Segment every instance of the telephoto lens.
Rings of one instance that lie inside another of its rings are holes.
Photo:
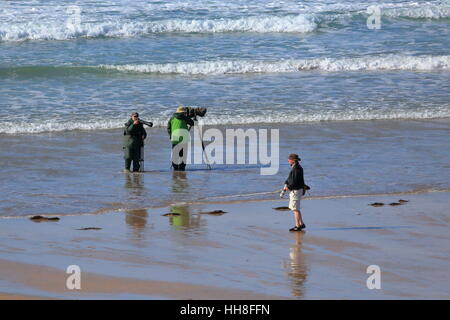
[[[186,113],[188,117],[192,118],[196,118],[197,116],[202,117],[204,117],[207,111],[207,108],[203,108],[199,107],[195,108],[191,107],[186,107],[187,111]]]
[[[143,123],[143,124],[148,126],[151,127],[153,126],[153,123],[152,122],[148,122],[140,119],[140,122]]]

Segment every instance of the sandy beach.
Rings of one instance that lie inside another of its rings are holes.
[[[450,258],[448,229],[450,218],[448,207],[450,192],[428,192],[430,193],[318,198],[305,198],[301,205],[307,229],[302,232],[287,232],[293,224],[292,212],[272,209],[286,204],[286,200],[182,204],[168,208],[115,211],[102,214],[64,216],[58,221],[33,222],[27,217],[5,218],[0,225],[1,244],[0,275],[0,299],[102,299],[384,299],[450,299],[450,277],[447,270]],[[67,275],[66,270],[69,265],[78,265],[81,270],[81,290],[67,290],[66,285]],[[381,270],[381,289],[369,290],[365,284],[369,275],[365,272],[369,265],[378,265]],[[212,210],[222,210],[227,213],[213,215],[205,213]],[[388,205],[401,199],[409,201],[397,206]],[[386,204],[379,207],[369,206],[375,201]],[[100,228],[87,230],[82,228]]]
[[[35,0],[31,1],[0,1],[0,248],[0,300],[7,299],[279,299],[450,299],[449,250],[450,198],[450,96],[450,2],[435,0],[324,1],[220,0],[146,1]],[[291,190],[301,189],[305,184],[312,188],[301,204],[306,229],[301,232],[288,232],[294,225],[293,212],[273,209],[288,206],[288,200],[278,198],[287,178]],[[186,172],[176,172],[173,155],[186,141]],[[180,145],[177,128],[190,128],[190,137]],[[131,159],[143,173],[129,173]],[[290,167],[298,157],[302,168]]]

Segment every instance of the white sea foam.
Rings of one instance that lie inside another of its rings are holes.
[[[316,70],[329,72],[350,71],[404,70],[407,71],[419,71],[450,70],[450,55],[440,56],[429,56],[384,55],[386,56],[373,56],[335,59],[329,58],[308,59],[300,60],[266,61],[252,61],[248,60],[226,61],[227,60],[215,61],[185,62],[162,64],[139,64],[117,65],[100,65],[101,68],[126,72],[164,74],[199,75],[235,74],[258,73],[279,73],[294,72]]]
[[[0,123],[0,133],[11,134],[23,134],[21,133],[30,134],[48,132],[57,132],[79,130],[102,130],[118,128],[122,127],[125,121],[115,120],[106,120],[93,123],[92,122],[70,121],[61,121],[57,122],[53,121],[43,120],[44,121],[24,122],[18,122],[15,126],[11,126],[11,122]]]
[[[418,3],[414,3],[407,6],[399,7],[383,6],[383,4],[380,5],[381,10],[381,14],[384,16],[396,18],[398,17],[418,19],[446,19],[450,18],[450,4],[438,4]]]
[[[18,6],[14,8],[4,7],[3,12],[4,17],[0,22],[0,41],[51,40],[67,40],[79,38],[118,37],[132,37],[157,33],[215,33],[238,32],[273,33],[305,33],[317,30],[322,22],[338,21],[342,18],[350,18],[356,15],[366,15],[367,3],[340,3],[294,4],[290,6],[286,3],[259,3],[234,5],[230,3],[225,5],[217,3],[206,9],[209,13],[203,18],[175,18],[170,16],[172,10],[188,10],[192,7],[199,11],[204,7],[195,2],[190,4],[178,3],[181,7],[177,9],[176,4],[149,4],[145,3],[135,6],[122,6],[118,4],[116,8],[116,15],[111,14],[110,9],[101,7],[89,7],[93,4],[80,5],[81,15],[79,26],[67,25],[68,17],[67,7],[59,6],[53,8],[54,4],[32,8],[25,6]],[[394,18],[431,19],[450,19],[450,3],[417,3],[413,2],[403,3],[384,3],[379,3],[382,16]],[[148,16],[137,19],[131,16],[145,12]],[[272,15],[273,7],[279,10],[278,15]],[[158,19],[153,18],[158,15]]]
[[[450,55],[436,56],[429,55],[421,56],[393,55],[385,55],[383,56],[372,56],[353,58],[331,59],[327,58],[299,61],[299,70],[312,70],[316,69],[326,71],[366,71],[389,70],[421,71],[444,70],[450,70]]]
[[[248,17],[236,19],[209,19],[201,20],[195,19],[191,20],[173,19],[150,22],[125,22],[117,21],[93,23],[82,23],[78,26],[66,25],[63,23],[55,21],[50,23],[36,22],[36,21],[18,24],[12,24],[0,23],[0,40],[5,41],[46,40],[65,40],[78,38],[115,37],[130,37],[155,33],[171,33],[175,32],[186,33],[220,33],[229,32],[282,33],[304,33],[313,31],[318,27],[313,17],[306,15],[290,15],[288,16],[262,16]]]
[[[274,113],[272,112],[265,115],[257,116],[253,114],[239,114],[235,112],[231,115],[227,114],[213,114],[213,116],[202,118],[202,124],[207,125],[243,125],[267,123],[275,124],[280,123],[299,123],[306,122],[339,121],[374,120],[401,120],[450,118],[450,106],[432,107],[424,107],[419,110],[413,110],[403,109],[395,110],[391,109],[387,110],[358,107],[351,109],[325,109],[321,111],[311,112],[300,112],[292,113],[286,112]],[[11,122],[0,123],[0,134],[31,134],[49,132],[57,132],[79,130],[94,130],[117,129],[122,128],[124,123],[123,119],[111,119],[100,122],[62,121],[56,123],[51,121],[33,122],[27,122],[19,123],[15,126],[11,126]],[[154,127],[165,127],[167,124],[167,116],[160,115],[153,119]]]

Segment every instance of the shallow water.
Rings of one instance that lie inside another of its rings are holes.
[[[276,199],[290,168],[285,160],[290,152],[298,152],[302,159],[306,183],[312,187],[311,196],[329,196],[420,191],[450,188],[450,181],[448,137],[450,132],[448,120],[421,121],[378,121],[330,122],[296,125],[271,125],[272,129],[280,129],[279,171],[274,175],[261,175],[261,165],[247,164],[233,164],[213,165],[209,171],[205,164],[188,165],[188,171],[184,173],[175,173],[170,170],[170,146],[165,130],[158,128],[147,129],[149,136],[145,151],[145,174],[123,174],[122,130],[107,130],[92,132],[75,131],[55,134],[4,136],[0,139],[0,181],[0,211],[2,216],[14,216],[36,214],[65,214],[98,213],[119,209],[156,207],[185,202],[222,201],[249,199]],[[260,124],[256,129],[266,128]]]
[[[356,2],[332,0],[271,2],[267,1],[120,1],[96,3],[89,1],[60,1],[8,1],[0,3],[0,162],[0,215],[5,216],[36,214],[72,214],[102,212],[113,209],[151,207],[183,202],[275,198],[289,170],[284,160],[289,153],[298,152],[304,160],[305,175],[313,196],[384,193],[449,188],[448,146],[450,107],[450,1],[370,1]],[[211,172],[203,165],[191,166],[186,175],[172,174],[169,165],[169,147],[164,126],[176,106],[181,104],[209,108],[203,123],[224,130],[228,128],[280,129],[280,168],[275,176],[261,176],[259,165],[216,165]],[[123,175],[121,128],[131,111],[139,111],[144,119],[155,122],[146,149],[146,173],[142,175]],[[367,28],[368,5],[378,5],[381,11],[380,30],[371,30]]]

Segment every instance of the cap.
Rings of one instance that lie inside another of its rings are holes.
[[[181,106],[177,108],[176,111],[178,113],[186,112],[187,111],[186,107],[183,107]]]
[[[137,112],[133,112],[132,111],[131,116],[134,116],[139,117],[139,113]]]

